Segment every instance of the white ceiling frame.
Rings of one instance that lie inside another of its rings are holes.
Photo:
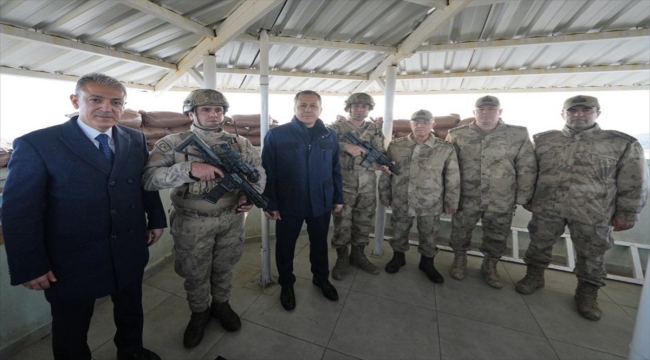
[[[385,73],[386,68],[391,65],[396,65],[402,60],[411,56],[422,43],[424,41],[429,38],[440,28],[464,9],[471,4],[473,0],[454,0],[450,5],[440,10],[436,10],[423,21],[418,26],[398,47],[398,51],[386,57],[371,73],[368,80],[355,88],[353,92],[363,91],[367,87]]]
[[[354,51],[367,52],[394,53],[397,52],[397,47],[390,46],[372,45],[356,43],[351,43],[313,39],[299,38],[295,38],[269,35],[269,43],[273,45],[283,45],[304,47]],[[235,41],[255,43],[259,43],[259,39],[249,34],[242,34],[233,39]]]
[[[113,58],[138,64],[152,66],[165,69],[176,70],[175,64],[149,58],[103,47],[75,41],[56,36],[44,34],[4,24],[0,24],[0,35],[14,38],[30,42],[35,42],[58,48],[86,53]]]
[[[640,85],[636,86],[622,85],[620,86],[594,86],[572,87],[555,87],[533,88],[517,88],[503,89],[493,88],[471,89],[449,90],[406,91],[397,91],[395,95],[411,95],[430,94],[434,95],[457,94],[470,94],[474,93],[485,94],[486,92],[493,93],[527,93],[531,92],[535,93],[544,92],[580,92],[603,91],[645,90],[644,91],[650,90],[650,85]],[[372,92],[368,92],[368,94],[381,96],[384,93]]]
[[[217,30],[217,36],[213,39],[205,38],[184,57],[178,64],[178,70],[170,72],[161,79],[155,86],[157,92],[165,91],[172,87],[175,82],[185,73],[202,61],[203,56],[206,52],[214,54],[219,49],[245,30],[250,25],[265,15],[271,10],[285,0],[249,0],[244,2],[229,16],[224,20]]]
[[[537,69],[515,70],[493,71],[460,72],[456,73],[417,74],[407,75],[397,75],[397,80],[441,79],[444,78],[466,78],[489,77],[512,76],[550,75],[565,74],[600,73],[618,72],[645,71],[650,71],[650,65],[644,64],[642,65],[599,66],[566,68],[549,68]]]
[[[139,11],[153,16],[163,21],[207,38],[212,38],[216,37],[215,31],[201,24],[187,18],[181,15],[156,4],[148,0],[115,0],[117,2],[130,7]]]
[[[420,5],[426,6],[430,8],[434,7],[435,8],[443,8],[447,6],[448,6],[448,0],[403,0],[403,1]]]
[[[537,37],[516,39],[483,41],[448,44],[428,45],[418,47],[416,53],[470,50],[484,49],[505,48],[511,48],[527,46],[538,46],[558,44],[575,43],[598,41],[625,40],[643,37],[650,37],[650,29],[644,29],[640,30],[614,31],[599,33],[581,34],[544,37]]]
[[[349,80],[364,81],[368,79],[368,77],[363,75],[346,75],[330,74],[311,72],[276,71],[271,70],[269,73],[270,76],[286,77],[305,78],[330,79],[343,80]],[[229,74],[252,75],[260,76],[260,73],[258,69],[249,69],[227,68],[217,68],[217,74]]]
[[[0,67],[0,74],[4,74],[37,78],[42,79],[62,80],[65,81],[77,82],[80,78],[79,76],[68,75],[44,72],[22,69],[17,69],[1,66]],[[155,90],[153,86],[129,83],[125,82],[121,82],[125,87],[134,89],[151,91]]]
[[[198,83],[201,85],[203,85],[204,81],[204,77],[203,76],[196,68],[191,68],[193,69],[188,70],[188,74]]]

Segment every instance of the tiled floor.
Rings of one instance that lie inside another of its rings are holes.
[[[505,287],[496,291],[484,283],[479,273],[480,258],[470,256],[468,277],[462,281],[453,280],[446,274],[454,255],[441,250],[436,258],[436,265],[445,277],[445,284],[433,285],[417,267],[419,255],[415,246],[407,254],[407,265],[396,274],[371,275],[350,268],[342,281],[331,280],[341,295],[338,302],[329,302],[311,282],[307,241],[302,237],[297,246],[295,265],[297,308],[291,312],[284,311],[279,302],[279,287],[275,285],[263,290],[256,284],[260,271],[259,243],[249,244],[235,272],[231,304],[242,317],[242,329],[236,333],[226,333],[214,318],[209,325],[203,342],[191,351],[182,347],[182,335],[190,314],[185,300],[182,279],[175,274],[171,262],[144,280],[145,346],[168,360],[196,359],[211,360],[221,356],[229,360],[260,359],[313,359],[336,360],[367,359],[499,359],[623,359],[627,357],[641,290],[640,286],[610,281],[598,294],[604,317],[598,322],[588,321],[577,314],[572,296],[577,281],[572,274],[550,270],[546,272],[546,287],[529,296],[519,295],[513,285],[526,273],[523,265],[501,262],[498,267]],[[89,334],[89,343],[95,360],[115,359],[116,353],[112,340],[114,330],[111,301],[98,303]],[[7,360],[51,359],[50,338],[46,337]],[[370,257],[382,269],[393,254],[387,243],[382,257]],[[335,251],[330,251],[330,264],[335,258]]]

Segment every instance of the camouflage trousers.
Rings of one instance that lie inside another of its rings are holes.
[[[185,279],[184,286],[191,311],[200,312],[206,310],[209,305],[211,296],[214,301],[224,302],[229,300],[234,267],[243,254],[245,214],[236,214],[232,211],[225,211],[215,216],[201,216],[192,211],[177,208],[170,213],[171,230],[174,240],[175,272]]]
[[[528,225],[531,241],[524,258],[525,264],[546,268],[552,260],[552,247],[563,233],[566,225],[568,225],[576,254],[576,266],[574,272],[578,278],[598,286],[604,286],[604,280],[607,274],[604,261],[604,256],[607,250],[613,246],[614,242],[611,236],[611,226],[588,225],[570,221],[564,218],[542,213],[533,212],[532,218]]]
[[[427,257],[433,258],[437,252],[435,244],[435,239],[440,229],[440,215],[417,216],[418,242],[419,240],[418,250],[421,254]],[[394,230],[394,236],[389,242],[392,248],[396,252],[405,252],[409,250],[408,237],[413,224],[413,220],[417,217],[409,216],[397,216],[394,212],[391,217],[391,223]]]
[[[452,215],[452,227],[449,246],[455,251],[462,250],[469,250],[471,243],[472,235],[478,221],[481,220],[483,233],[482,243],[479,249],[482,253],[490,256],[500,258],[504,253],[507,247],[507,240],[511,230],[511,225],[514,212],[509,212],[505,213],[475,210],[460,209],[456,214]]]
[[[334,232],[331,241],[331,246],[334,248],[344,247],[351,243],[358,246],[366,246],[369,242],[369,234],[374,231],[374,220],[377,201],[375,192],[359,193],[343,192],[344,204],[343,208],[341,212],[332,214],[334,223]]]

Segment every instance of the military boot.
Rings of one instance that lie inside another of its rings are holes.
[[[191,348],[195,347],[200,344],[203,338],[205,328],[209,322],[211,314],[209,308],[202,312],[192,312],[190,321],[184,333],[184,346],[187,348]]]
[[[419,265],[419,269],[424,272],[425,272],[427,276],[432,282],[437,283],[443,283],[444,279],[440,273],[435,269],[433,259],[432,257],[426,257],[423,255],[421,255],[421,259]]]
[[[597,301],[599,286],[582,280],[578,280],[578,285],[575,292],[575,298],[577,305],[578,312],[585,318],[596,321],[600,320],[602,314]]]
[[[526,295],[530,295],[538,289],[543,288],[545,284],[544,279],[544,274],[545,268],[529,265],[528,264],[526,274],[523,279],[516,283],[515,289],[519,292]]]
[[[481,267],[481,271],[487,284],[492,287],[496,289],[502,289],[503,285],[500,280],[500,277],[497,271],[496,266],[500,258],[487,255],[484,255],[483,262]]]
[[[400,267],[404,266],[406,264],[405,259],[405,254],[402,252],[394,252],[392,259],[388,262],[384,270],[388,273],[396,273],[398,272]]]
[[[348,250],[347,246],[336,248],[337,255],[337,259],[335,265],[332,270],[331,275],[333,279],[340,280],[343,278],[343,275],[349,263]]]
[[[368,273],[373,274],[380,274],[380,269],[375,265],[368,260],[364,253],[365,246],[358,246],[352,245],[351,248],[350,261],[349,259],[350,265],[354,265]]]
[[[239,330],[241,327],[241,322],[240,318],[232,309],[228,301],[221,303],[213,301],[211,311],[212,316],[216,318],[220,321],[221,325],[226,331],[233,332]]]
[[[450,276],[455,279],[460,280],[464,279],[466,275],[467,259],[467,252],[463,250],[459,251],[454,251],[454,259],[451,267],[449,271]]]

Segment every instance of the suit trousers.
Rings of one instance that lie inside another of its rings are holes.
[[[319,280],[327,280],[329,275],[328,254],[328,246],[327,239],[331,216],[329,211],[315,217],[282,216],[282,220],[277,220],[276,225],[276,263],[279,275],[278,283],[282,286],[292,286],[296,279],[293,273],[293,263],[295,252],[295,246],[301,230],[303,223],[306,222],[310,245],[310,251],[309,255],[313,277]]]
[[[95,299],[71,302],[52,299],[47,299],[50,301],[52,318],[52,343],[54,358],[58,360],[91,360],[91,354],[87,342],[87,335],[94,309]],[[110,295],[113,303],[113,317],[117,329],[114,338],[114,342],[119,352],[127,354],[137,352],[143,348],[142,336],[143,330],[142,287],[142,282],[136,282],[122,289],[117,290]]]

